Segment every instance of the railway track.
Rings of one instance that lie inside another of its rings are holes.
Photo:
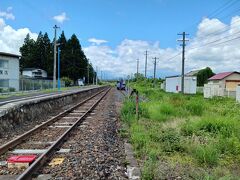
[[[80,124],[82,123],[87,116],[105,96],[111,88],[106,88],[101,91],[82,101],[76,105],[61,113],[49,119],[49,120],[34,128],[20,136],[1,146],[0,147],[0,153],[1,157],[0,160],[2,161],[6,160],[10,156],[16,154],[20,155],[27,154],[32,154],[37,155],[37,159],[28,167],[24,169],[18,169],[14,168],[10,169],[5,166],[0,166],[0,174],[2,175],[13,174],[18,175],[17,179],[31,179],[34,174],[47,162],[56,151],[61,151],[60,147],[69,136],[72,131]]]

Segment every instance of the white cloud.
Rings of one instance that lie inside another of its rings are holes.
[[[148,76],[152,76],[153,66],[153,57],[158,56],[159,60],[157,68],[158,74],[168,75],[171,74],[180,74],[181,70],[181,55],[169,60],[169,58],[181,52],[181,47],[176,44],[176,48],[162,48],[159,41],[153,42],[138,40],[125,39],[114,48],[107,45],[105,40],[92,38],[87,41],[92,43],[91,45],[83,48],[87,56],[95,67],[97,65],[100,70],[106,72],[113,77],[117,77],[131,74],[136,72],[136,59],[140,59],[140,72],[144,74],[145,57],[144,53],[147,49],[149,52],[148,65]],[[186,71],[202,68],[208,66],[212,68],[215,72],[228,71],[239,71],[240,67],[240,53],[239,49],[240,45],[240,38],[232,41],[231,39],[240,37],[240,16],[234,16],[229,24],[225,24],[217,19],[210,19],[206,18],[199,24],[195,37],[191,38],[186,48]],[[32,32],[27,28],[15,29],[5,23],[6,16],[0,19],[0,50],[2,51],[14,53],[19,53],[19,47],[21,47],[28,32],[35,40],[38,34]],[[211,44],[207,45],[206,44],[213,41],[217,41],[214,43],[222,43],[218,45]],[[224,33],[214,33],[217,32],[223,32],[224,29]],[[224,43],[226,41],[230,41],[228,43]]]
[[[10,6],[10,7],[7,8],[7,10],[8,12],[12,10],[14,8]]]
[[[22,45],[27,34],[29,33],[32,38],[35,39],[37,38],[37,34],[35,33],[33,33],[27,28],[14,29],[10,26],[5,24],[4,20],[1,17],[0,19],[0,50],[4,52],[19,54],[19,49]]]
[[[62,13],[53,17],[53,19],[59,23],[63,23],[65,21],[69,19],[66,14],[67,13],[63,12]]]
[[[105,43],[109,42],[108,41],[94,38],[91,38],[87,40],[92,43],[94,44],[92,45],[99,45]]]
[[[240,67],[240,50],[239,52],[240,42],[240,17],[237,16],[232,18],[230,25],[224,23],[217,19],[210,19],[206,18],[198,25],[198,29],[195,37],[190,40],[186,48],[186,72],[195,69],[203,68],[207,66],[211,67],[215,72],[232,71],[239,71]],[[94,64],[98,66],[102,70],[107,72],[115,77],[131,74],[136,72],[136,59],[140,58],[140,72],[144,73],[145,56],[144,55],[145,50],[149,50],[148,69],[148,75],[151,76],[153,69],[153,57],[159,57],[158,70],[158,74],[170,73],[173,74],[180,74],[181,70],[181,56],[168,60],[171,57],[181,52],[181,47],[176,45],[176,48],[161,48],[158,42],[151,42],[136,40],[125,39],[115,48],[111,48],[110,46],[94,44],[84,48],[86,54]],[[239,37],[239,39],[231,41],[231,39]],[[217,41],[214,43],[206,45],[207,43]],[[230,41],[227,43],[224,41]]]
[[[15,19],[15,16],[10,12],[12,9],[12,7],[8,7],[7,10],[8,11],[0,11],[0,17],[4,18],[8,20],[8,19],[13,20]]]

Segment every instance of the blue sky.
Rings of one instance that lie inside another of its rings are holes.
[[[9,21],[9,23],[12,27],[17,28],[27,27],[34,32],[44,31],[48,32],[50,36],[53,35],[52,27],[55,23],[52,17],[65,11],[69,19],[62,24],[58,24],[68,37],[73,33],[76,33],[84,45],[88,44],[87,40],[92,37],[94,37],[107,40],[111,46],[115,46],[126,38],[135,40],[160,41],[162,47],[174,47],[176,44],[177,33],[186,30],[192,33],[194,33],[196,29],[196,23],[200,22],[202,17],[206,16],[211,12],[222,5],[227,0],[181,0],[120,0],[67,0],[43,0],[39,1],[25,0],[5,0],[1,2],[1,9],[3,10],[10,6],[13,7],[13,11],[16,18],[16,21]]]
[[[150,50],[150,58],[157,56],[160,58],[157,75],[162,77],[166,75],[176,74],[180,72],[179,64],[180,60],[178,56],[173,63],[166,60],[180,51],[179,46],[177,33],[184,31],[190,32],[190,37],[189,48],[193,44],[202,44],[204,38],[198,36],[205,33],[207,36],[210,31],[216,31],[226,27],[232,33],[230,24],[238,17],[239,11],[234,11],[240,8],[240,3],[237,2],[217,15],[209,16],[212,12],[230,1],[233,2],[237,0],[120,0],[43,0],[39,1],[27,0],[0,0],[0,40],[4,43],[0,44],[0,48],[15,52],[18,46],[12,48],[9,40],[4,39],[4,35],[8,31],[7,26],[10,26],[16,35],[16,38],[12,38],[13,43],[17,37],[20,45],[26,32],[30,32],[35,36],[39,31],[48,32],[49,36],[53,38],[53,27],[55,23],[63,29],[68,39],[74,33],[77,35],[87,55],[96,66],[110,75],[114,75],[115,66],[120,66],[124,63],[127,64],[124,68],[128,70],[118,73],[121,75],[126,75],[135,72],[136,58],[140,58],[140,73],[144,68],[144,49]],[[202,53],[202,49],[198,51],[189,51],[189,62],[186,66],[187,70],[197,69],[206,66],[211,66],[216,72],[225,70],[218,66],[220,60],[224,63],[227,70],[233,70],[233,66],[230,65],[233,60],[239,61],[237,51],[234,57],[227,57],[227,52],[220,57],[214,48],[210,50],[206,49]],[[1,12],[6,12],[12,14],[15,18],[6,18]],[[62,22],[54,20],[54,17],[64,15]],[[152,62],[149,62],[149,77],[152,73]],[[4,27],[1,32],[1,21]],[[208,37],[214,41],[216,37]],[[226,50],[231,47],[225,47]]]

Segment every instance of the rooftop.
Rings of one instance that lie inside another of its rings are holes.
[[[217,74],[208,79],[209,80],[221,80],[234,73],[240,74],[239,72],[235,71],[231,72],[225,72]]]
[[[13,57],[18,58],[22,56],[14,54],[4,52],[0,52],[0,56],[1,56]]]

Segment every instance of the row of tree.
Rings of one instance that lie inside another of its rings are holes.
[[[61,59],[60,64],[60,77],[67,77],[71,79],[75,82],[81,78],[85,78],[86,82],[92,83],[94,77],[95,77],[96,73],[94,70],[92,64],[88,60],[82,49],[80,42],[75,34],[72,35],[70,39],[66,39],[63,31],[57,41],[60,47],[61,52],[60,55]],[[51,43],[47,33],[39,32],[38,36],[36,41],[31,38],[28,33],[25,39],[24,43],[20,49],[21,57],[20,64],[20,68],[21,72],[24,68],[38,68],[43,69],[47,71],[49,77],[53,77],[54,47],[54,39]],[[88,73],[89,75],[89,82],[88,79]]]

